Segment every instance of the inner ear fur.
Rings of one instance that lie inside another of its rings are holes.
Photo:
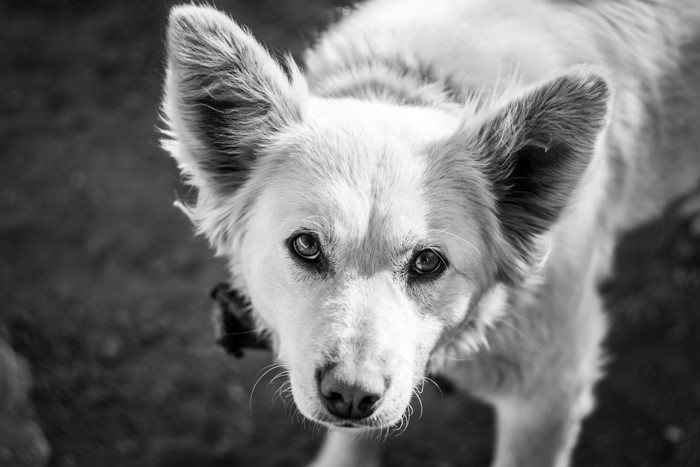
[[[194,186],[219,194],[229,194],[237,189],[247,178],[257,155],[257,149],[279,130],[301,120],[306,93],[306,84],[296,65],[289,58],[286,72],[250,34],[242,29],[226,15],[212,8],[188,5],[174,8],[170,15],[167,33],[167,69],[163,111],[170,138],[163,143],[178,161],[183,172]]]
[[[526,265],[537,260],[535,253],[537,239],[552,227],[570,201],[574,191],[581,181],[594,156],[599,138],[607,124],[611,98],[611,88],[603,73],[588,67],[579,67],[543,83],[526,89],[522,94],[487,114],[472,138],[475,146],[473,150],[490,184],[495,201],[496,215],[507,242]],[[512,272],[506,272],[506,276],[513,276]]]

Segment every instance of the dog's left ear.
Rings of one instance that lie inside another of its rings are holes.
[[[472,146],[471,151],[479,161],[495,199],[496,216],[509,250],[513,251],[519,264],[531,265],[538,259],[534,253],[537,238],[551,228],[569,202],[575,189],[581,181],[593,159],[599,137],[607,125],[611,100],[611,86],[600,70],[584,67],[577,67],[544,83],[528,88],[521,94],[485,114],[469,136]],[[504,268],[500,273],[509,281],[515,281],[522,270]]]
[[[229,195],[237,190],[247,178],[261,146],[278,131],[301,120],[306,96],[306,84],[297,67],[290,58],[286,72],[256,40],[226,15],[212,8],[189,5],[174,8],[170,15],[167,34],[167,73],[163,109],[170,139],[163,143],[179,162],[181,168],[192,184],[215,195]]]

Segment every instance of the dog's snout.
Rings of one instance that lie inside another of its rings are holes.
[[[354,382],[349,382],[342,378],[336,368],[332,368],[322,372],[319,379],[319,389],[325,405],[329,412],[336,417],[353,420],[363,419],[371,415],[379,404],[385,392],[385,382],[380,376],[366,375]]]

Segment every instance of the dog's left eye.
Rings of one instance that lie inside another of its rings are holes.
[[[415,274],[426,275],[434,274],[441,270],[444,267],[445,263],[441,256],[438,253],[431,249],[426,249],[419,252],[414,258],[411,269]]]
[[[302,233],[294,238],[292,243],[295,253],[302,258],[309,260],[316,260],[320,255],[320,246],[318,240],[312,235],[308,233]]]

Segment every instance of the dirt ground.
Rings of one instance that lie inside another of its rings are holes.
[[[0,322],[7,328],[11,345],[30,362],[35,384],[32,394],[38,420],[52,446],[51,467],[135,467],[302,466],[312,457],[321,437],[272,397],[280,381],[269,384],[274,372],[264,377],[251,396],[252,386],[270,360],[269,354],[253,353],[238,362],[224,356],[213,346],[208,289],[226,277],[223,264],[214,260],[203,239],[194,239],[187,219],[171,206],[176,196],[187,196],[172,162],[158,146],[157,111],[162,75],[164,22],[170,1],[6,0],[0,2]],[[699,466],[700,454],[700,243],[689,238],[683,224],[672,214],[628,237],[619,253],[615,279],[604,287],[613,326],[607,345],[611,355],[606,379],[598,386],[599,406],[586,424],[575,457],[574,466]],[[426,388],[423,415],[402,435],[387,442],[386,466],[487,466],[491,456],[491,411],[472,401]],[[275,49],[298,53],[320,28],[334,18],[343,0],[215,1]]]

